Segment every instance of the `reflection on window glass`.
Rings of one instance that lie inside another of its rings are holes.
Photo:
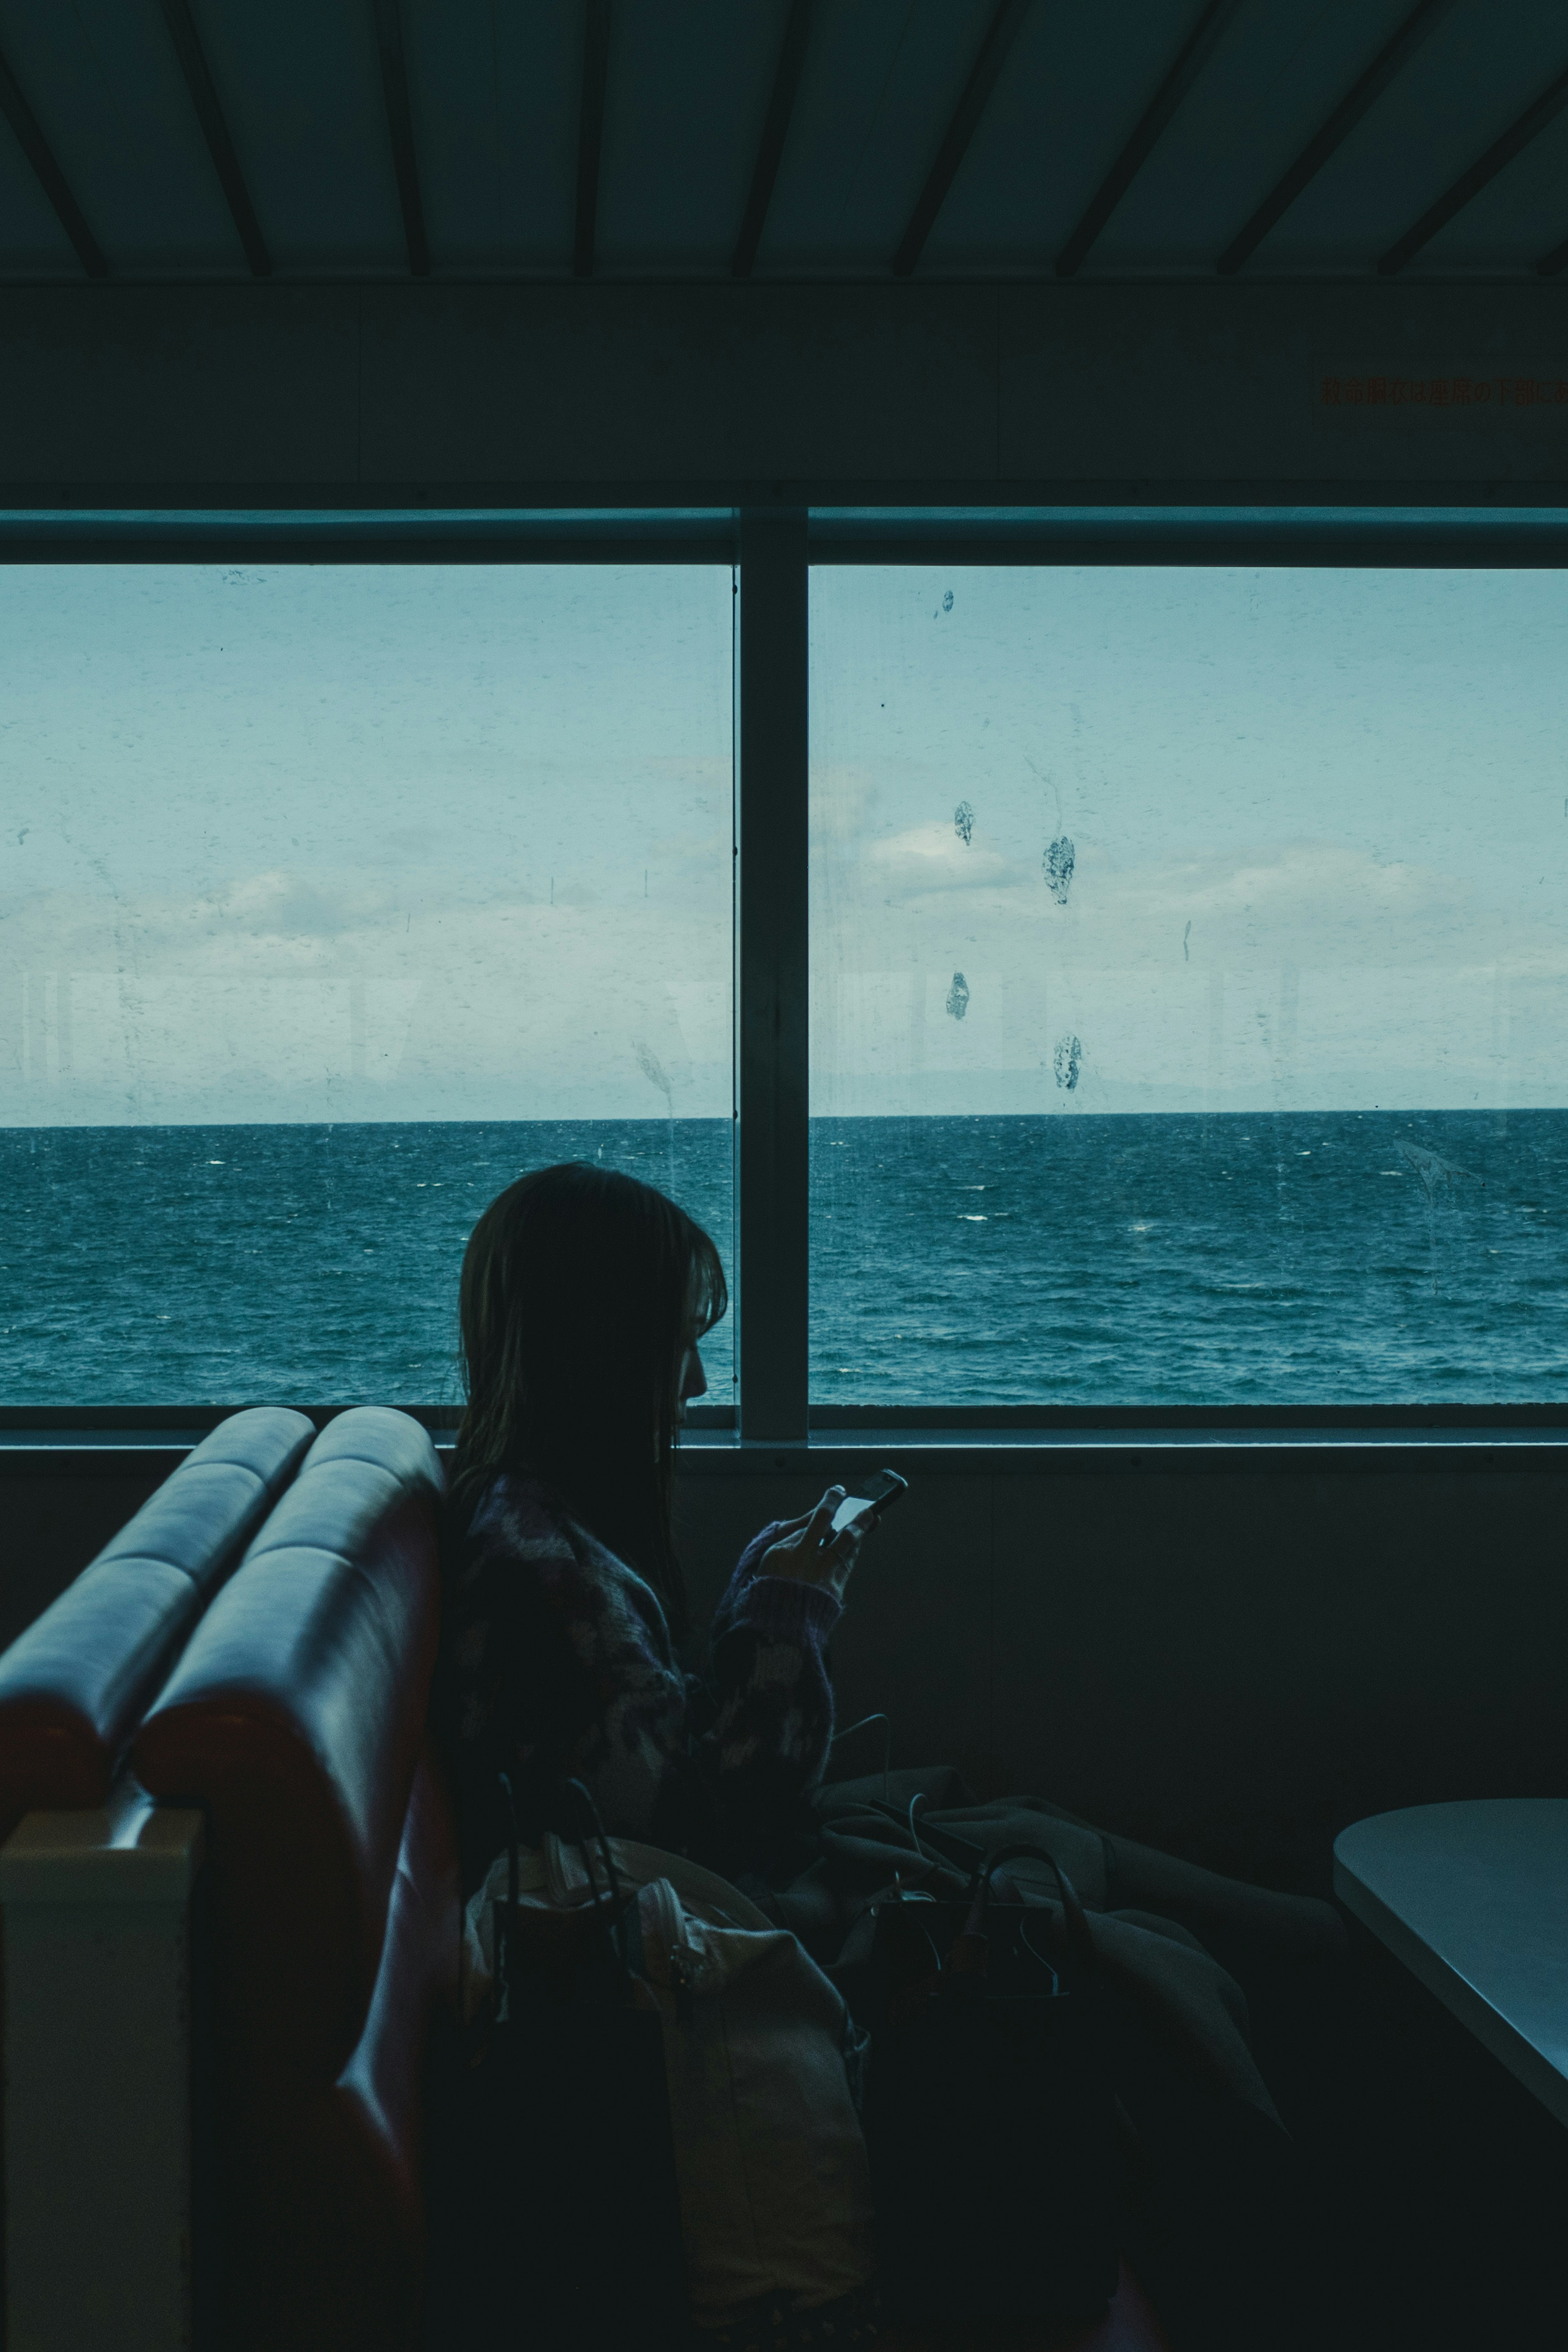
[[[731,583],[727,569],[61,566],[0,572],[5,651],[0,756],[0,1359],[7,1402],[455,1400],[456,1271],[476,1214],[518,1171],[568,1157],[621,1167],[673,1192],[729,1253],[731,1136]],[[731,1394],[727,1326],[706,1347],[712,1397]]]
[[[816,570],[812,579],[812,1392],[825,1401],[1209,1402],[1560,1398],[1568,1393],[1568,588],[1554,572],[1010,568]]]

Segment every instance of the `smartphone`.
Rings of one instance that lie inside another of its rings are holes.
[[[893,1469],[883,1468],[867,1486],[864,1494],[847,1496],[835,1513],[829,1540],[842,1531],[850,1523],[869,1512],[873,1518],[879,1517],[908,1490],[908,1482]]]

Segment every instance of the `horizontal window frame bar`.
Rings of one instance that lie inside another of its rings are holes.
[[[873,509],[816,509],[810,519],[812,565],[1114,565],[1135,567],[1254,564],[1273,567],[1513,569],[1559,567],[1568,561],[1568,505],[1521,508],[1357,506],[1166,507],[1143,506],[950,509],[938,516]]]
[[[295,1403],[291,1399],[243,1399],[231,1403],[195,1402],[160,1404],[53,1405],[26,1404],[0,1406],[0,1446],[55,1436],[69,1437],[106,1432],[120,1436],[166,1437],[170,1433],[202,1437],[237,1413],[249,1410],[283,1410],[301,1412],[320,1429],[345,1412],[360,1408],[350,1403]],[[461,1405],[398,1404],[393,1407],[434,1433],[456,1429],[464,1412]]]
[[[410,564],[566,563],[731,565],[735,558],[736,520],[727,509],[650,510],[405,509],[0,509],[0,562],[108,563],[235,562]]]
[[[813,1404],[810,1412],[812,1434],[831,1433],[841,1442],[858,1430],[932,1428],[1029,1433],[1251,1433],[1474,1431],[1560,1428],[1568,1440],[1568,1401],[1490,1403],[1392,1402],[1362,1403],[1113,1405],[1109,1404]]]
[[[817,567],[861,565],[1188,566],[1246,564],[1291,567],[1498,569],[1558,567],[1568,562],[1568,502],[1516,507],[1391,505],[1370,499],[1338,505],[1120,505],[817,508],[808,510],[809,562]],[[732,564],[739,556],[740,509],[0,509],[0,562],[11,563],[306,562],[381,563]]]
[[[883,1433],[919,1444],[977,1441],[1052,1447],[1066,1444],[1124,1444],[1132,1442],[1265,1444],[1284,1440],[1316,1444],[1351,1436],[1409,1444],[1494,1442],[1500,1436],[1568,1444],[1568,1401],[1470,1404],[1457,1402],[1321,1403],[1249,1405],[811,1405],[809,1445],[853,1448]],[[224,1403],[0,1406],[0,1446],[67,1441],[103,1433],[111,1437],[199,1437],[246,1409],[299,1411],[320,1429],[355,1404],[297,1403],[275,1399]],[[734,1404],[693,1404],[686,1409],[685,1444],[724,1444],[736,1439],[737,1417]],[[462,1405],[399,1403],[393,1406],[437,1436],[455,1435],[463,1415]],[[776,1446],[779,1440],[738,1440],[743,1446]]]
[[[289,1400],[253,1399],[228,1403],[193,1402],[162,1404],[55,1405],[27,1404],[0,1406],[0,1447],[39,1442],[64,1442],[102,1432],[116,1437],[141,1435],[162,1442],[172,1433],[196,1441],[237,1413],[248,1410],[287,1410],[301,1412],[320,1429],[345,1412],[361,1409],[358,1404],[342,1402],[296,1403]],[[463,1405],[393,1402],[392,1408],[417,1422],[437,1437],[455,1433],[465,1412]],[[736,1428],[737,1413],[734,1404],[693,1405],[686,1407],[687,1426],[693,1430],[728,1432]]]

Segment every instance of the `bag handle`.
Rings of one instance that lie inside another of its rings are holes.
[[[581,1780],[574,1778],[563,1782],[563,1792],[578,1812],[580,1824],[572,1836],[582,1860],[596,1916],[603,1905],[608,1905],[607,1932],[613,1958],[618,1963],[630,1997],[633,1978],[626,1924],[632,1899],[624,1893],[602,1822],[591,1791]],[[602,1899],[588,1847],[591,1836],[597,1846],[604,1866],[607,1886]]]
[[[1010,1861],[1026,1858],[1047,1864],[1056,1878],[1061,1899],[1067,1947],[1082,1977],[1092,1976],[1096,1964],[1092,1940],[1082,1905],[1070,1878],[1054,1857],[1044,1848],[1019,1843],[1001,1849],[986,1858],[984,1884],[988,1891],[994,1873]]]
[[[498,2023],[507,2021],[509,2011],[511,1929],[517,1916],[519,1890],[519,1833],[515,1795],[510,1776],[503,1770],[497,1775],[505,1800],[508,1826],[507,1860],[507,1902],[504,1921],[496,1919],[496,1953],[492,1996],[495,2020]],[[498,1906],[492,1905],[493,1918]]]
[[[591,1793],[580,1780],[572,1778],[562,1784],[563,1800],[579,1815],[579,1826],[568,1831],[582,1859],[595,1917],[600,1917],[607,1908],[606,1936],[612,1962],[617,1965],[630,1999],[635,1972],[632,1969],[625,1923],[631,1905],[616,1868],[609,1841]],[[503,1770],[497,1775],[507,1814],[507,1895],[504,1917],[497,1917],[494,1992],[496,2022],[507,2022],[509,2009],[511,1931],[517,1914],[520,1873],[518,1821],[511,1777]],[[607,1888],[601,1893],[589,1850],[590,1837],[596,1843],[604,1868]]]

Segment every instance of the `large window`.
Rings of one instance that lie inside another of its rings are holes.
[[[1561,1398],[1568,1390],[1568,591],[1560,572],[1044,568],[820,568],[811,572],[811,1392],[848,1402],[1199,1402]]]
[[[500,562],[321,561],[25,563],[0,572],[0,1378],[10,1406],[455,1401],[456,1270],[476,1213],[520,1170],[569,1157],[626,1169],[668,1189],[711,1230],[737,1282],[753,1437],[789,1441],[817,1405],[837,1410],[1568,1401],[1568,583],[1525,549],[1529,518],[1499,523],[1501,567],[867,562],[844,524],[773,518],[738,530],[740,632],[727,517],[691,517],[645,561],[540,562],[520,537]],[[706,1349],[714,1403],[737,1393],[731,1323]]]
[[[732,908],[731,573],[727,566],[261,565],[12,567],[0,578],[0,1344],[7,1403],[447,1401],[455,1397],[455,1286],[463,1245],[479,1208],[522,1169],[570,1156],[622,1167],[674,1192],[730,1253]],[[706,1351],[714,1397],[730,1394],[728,1327]]]

